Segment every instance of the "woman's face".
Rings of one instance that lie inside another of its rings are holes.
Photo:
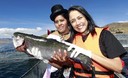
[[[87,29],[88,24],[87,20],[84,15],[79,12],[76,10],[72,10],[71,12],[70,10],[69,17],[70,22],[74,29],[75,30],[80,33],[82,33],[86,31]]]
[[[68,23],[66,19],[61,15],[60,15],[56,16],[56,17],[54,21],[54,23],[58,31],[63,34],[68,33],[65,31],[68,31]]]

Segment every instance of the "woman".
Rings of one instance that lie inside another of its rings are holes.
[[[73,6],[69,8],[69,20],[76,33],[73,40],[73,44],[74,44],[80,47],[74,49],[76,49],[76,54],[73,55],[73,57],[77,57],[78,54],[81,53],[92,58],[93,62],[93,65],[95,68],[95,76],[93,76],[93,77],[104,78],[114,78],[114,77],[113,73],[116,72],[121,73],[123,66],[122,67],[122,62],[120,58],[121,57],[126,53],[126,51],[119,42],[109,31],[104,28],[100,28],[97,26],[95,24],[93,20],[86,10],[83,7],[79,6]],[[74,64],[74,68],[73,73],[74,71],[74,77],[79,78],[83,77],[92,78],[92,75],[91,72],[86,71],[82,68],[81,64],[73,63]],[[52,58],[55,60],[59,60],[60,62],[69,61],[71,61],[69,60],[74,61],[69,58],[70,59],[67,59],[66,54],[66,52],[64,57],[61,55],[57,53],[57,57],[56,55]],[[53,34],[55,37],[55,35],[58,36],[57,34]],[[60,35],[60,31],[58,34]],[[64,58],[65,56],[66,58],[65,60]],[[67,37],[66,39],[68,39]],[[61,31],[61,28],[60,29]],[[60,38],[59,39],[60,41]],[[80,48],[81,47],[83,48]],[[62,57],[59,57],[60,56]]]
[[[95,70],[96,78],[114,78],[113,72],[116,72],[121,73],[123,66],[122,67],[122,62],[120,58],[120,57],[126,53],[126,51],[119,42],[109,31],[104,28],[100,28],[95,24],[93,20],[89,14],[83,7],[79,6],[73,6],[69,8],[69,20],[73,28],[76,32],[76,34],[73,40],[73,44],[74,44],[83,48],[86,50],[90,50],[91,56],[89,57],[91,57],[93,61],[93,65],[95,68]],[[75,75],[78,76],[86,76],[90,77],[89,73],[80,73],[76,71],[74,71]],[[85,52],[87,51],[83,51]],[[83,53],[85,54],[87,53]]]
[[[73,35],[73,33],[72,32],[70,32],[71,27],[69,21],[68,21],[68,11],[66,9],[63,8],[63,6],[59,4],[57,4],[55,5],[51,8],[51,11],[52,12],[50,16],[50,18],[54,22],[54,24],[57,30],[55,30],[54,32],[51,33],[51,34],[49,34],[47,38],[52,38],[52,39],[55,39],[59,41],[63,41],[64,40],[68,41],[68,42],[73,41],[71,39],[73,39],[71,38],[71,35]],[[58,71],[57,68],[55,68],[55,67],[61,68],[61,66],[59,66],[62,62],[60,62],[59,64],[56,64],[53,62],[53,60],[49,62],[50,64],[53,65],[53,66],[51,66],[49,65],[48,68],[47,68],[43,78],[50,78],[50,73],[53,73],[51,75],[52,78],[63,78],[64,76],[63,76],[63,68],[58,70]],[[54,68],[53,66],[55,66]],[[59,76],[61,76],[59,77]],[[57,71],[56,70],[57,70]]]

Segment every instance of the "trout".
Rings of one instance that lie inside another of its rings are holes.
[[[51,56],[53,56],[55,50],[56,51],[59,49],[63,50],[67,50],[71,45],[74,45],[74,48],[71,49],[73,50],[67,51],[67,52],[70,58],[72,51],[73,53],[73,51],[76,45],[63,41],[64,42],[60,42],[54,39],[48,39],[44,37],[40,36],[38,36],[31,34],[23,33],[19,32],[15,32],[13,35],[13,43],[15,48],[16,48],[22,45],[23,44],[25,44],[27,46],[26,49],[25,53],[29,55],[31,55],[39,59],[44,60],[44,59],[49,60],[51,59]],[[89,68],[90,69],[92,62],[91,58],[89,58],[89,57],[85,55],[80,54],[75,58],[72,59],[78,60],[82,63],[85,68]]]

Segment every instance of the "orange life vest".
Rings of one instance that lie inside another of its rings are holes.
[[[101,56],[105,57],[102,53],[100,49],[99,42],[100,35],[102,30],[104,29],[102,28],[95,28],[96,34],[92,36],[93,35],[89,34],[86,40],[84,41],[86,42],[83,42],[81,34],[76,34],[74,40],[73,39],[73,44],[74,44],[87,50],[89,50],[98,55]],[[95,68],[95,77],[98,78],[114,78],[114,76],[113,72],[104,67],[97,63],[98,62],[93,61],[93,65]],[[81,72],[74,70],[74,73],[76,77],[77,78],[78,75],[78,77],[82,77],[85,78],[83,77],[87,78],[85,77],[90,78],[92,77],[92,74],[90,73]],[[75,62],[74,67],[75,69],[79,69],[83,70],[82,66],[80,65],[82,64],[76,63]],[[100,72],[98,75],[97,72]]]

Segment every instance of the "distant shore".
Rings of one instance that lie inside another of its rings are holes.
[[[0,45],[10,43],[12,42],[12,39],[10,38],[1,38],[0,41]]]
[[[105,25],[109,27],[111,32],[115,34],[128,34],[128,22],[124,23],[112,23],[107,25]]]

